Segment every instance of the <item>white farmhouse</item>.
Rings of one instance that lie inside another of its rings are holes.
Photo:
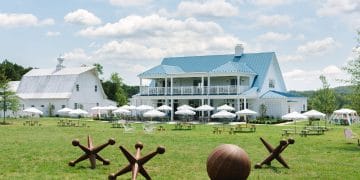
[[[244,50],[242,45],[235,46],[235,54],[181,57],[172,57],[163,59],[162,63],[138,75],[140,79],[140,93],[134,96],[131,101],[136,105],[144,104],[151,105],[155,107],[164,104],[171,106],[175,110],[179,105],[186,104],[196,107],[206,104],[216,107],[225,104],[233,106],[236,110],[240,110],[246,107],[259,112],[261,103],[266,106],[268,116],[280,117],[285,114],[294,111],[302,112],[307,110],[307,99],[287,92],[277,58],[274,52],[255,53],[243,53]],[[150,86],[143,86],[143,79],[151,80]],[[171,118],[173,119],[174,115],[172,110]]]
[[[21,107],[20,111],[29,107],[34,107],[42,111],[45,116],[52,114],[52,115],[56,115],[58,110],[66,107],[75,109],[80,108],[90,112],[92,107],[99,106],[116,105],[116,103],[107,99],[96,71],[95,67],[66,68],[62,66],[63,58],[58,58],[59,64],[53,69],[33,69],[23,76],[16,89],[16,94],[19,98],[21,103]]]

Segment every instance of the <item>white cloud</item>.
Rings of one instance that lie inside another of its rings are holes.
[[[9,27],[7,28],[16,27],[22,27],[37,26],[48,25],[52,25],[55,23],[53,19],[50,18],[42,20],[39,20],[35,15],[31,14],[14,14],[0,13],[0,27]]]
[[[286,84],[296,90],[314,90],[320,88],[321,88],[321,83],[319,77],[320,75],[324,75],[327,79],[332,88],[333,87],[344,85],[344,82],[338,81],[341,79],[346,79],[347,75],[338,67],[334,65],[330,65],[318,70],[309,70],[295,69],[291,71],[284,73],[283,74]]]
[[[278,56],[280,57],[278,58],[280,62],[290,62],[303,61],[304,59],[304,57],[300,55],[286,55],[282,56]]]
[[[75,49],[69,52],[64,53],[64,57],[66,61],[67,60],[81,62],[85,63],[91,61],[91,56],[88,56],[84,50],[80,48],[76,48],[78,49]]]
[[[281,15],[275,14],[277,15],[261,15],[257,17],[255,25],[257,26],[272,27],[292,26],[292,21],[293,21],[291,17],[287,15]]]
[[[99,18],[92,13],[84,9],[78,9],[78,10],[68,13],[64,18],[65,22],[70,23],[84,25],[88,25],[88,26],[101,24],[101,22],[100,18]]]
[[[177,14],[180,15],[188,17],[199,16],[227,17],[236,16],[238,13],[238,9],[231,4],[227,2],[224,0],[210,0],[208,1],[200,2],[186,1],[181,1],[177,8]]]
[[[117,6],[127,7],[130,6],[140,6],[145,5],[151,2],[153,0],[109,0],[110,4]]]
[[[62,34],[59,32],[54,32],[50,31],[46,33],[46,36],[51,37],[58,36]]]
[[[346,14],[350,13],[359,12],[360,10],[360,0],[327,0],[324,2],[322,2],[322,7],[317,10],[317,15],[322,16],[332,16],[342,14]]]
[[[287,34],[272,32],[267,32],[267,33],[260,35],[255,39],[257,39],[261,41],[284,41],[289,39],[293,36],[289,33],[285,33]]]
[[[292,1],[290,0],[251,0],[252,3],[256,5],[263,6],[277,6],[290,3]]]
[[[313,42],[308,42],[304,45],[299,46],[296,50],[300,53],[309,54],[320,54],[324,53],[337,46],[337,44],[335,40],[331,37],[328,37],[321,40],[311,41]]]

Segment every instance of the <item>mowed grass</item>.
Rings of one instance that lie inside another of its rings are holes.
[[[324,135],[303,137],[293,136],[295,143],[287,148],[282,155],[289,165],[290,169],[283,168],[275,159],[270,167],[266,166],[262,169],[253,169],[254,163],[261,162],[269,154],[258,138],[262,137],[275,147],[281,139],[282,129],[290,127],[267,125],[258,125],[256,133],[244,133],[233,135],[226,133],[218,135],[212,133],[213,126],[207,125],[198,125],[192,130],[172,130],[174,125],[165,124],[166,131],[149,134],[144,134],[141,124],[135,124],[136,129],[135,133],[125,133],[119,128],[111,128],[111,124],[98,121],[87,122],[88,128],[66,127],[56,127],[58,119],[54,118],[41,118],[42,126],[38,127],[23,126],[24,119],[7,120],[13,124],[0,126],[0,179],[106,179],[110,173],[114,173],[129,163],[117,147],[121,145],[127,148],[130,152],[135,153],[134,144],[140,140],[144,145],[141,155],[145,155],[155,150],[159,145],[166,146],[166,152],[162,155],[158,155],[146,164],[145,167],[152,178],[156,180],[161,179],[167,180],[176,179],[196,180],[209,179],[206,170],[206,162],[208,156],[214,148],[221,144],[229,143],[240,146],[248,153],[252,164],[252,168],[249,179],[360,179],[360,150],[355,141],[349,143],[344,138],[342,126],[335,126]],[[82,162],[73,167],[68,166],[68,162],[77,158],[84,153],[78,148],[71,145],[72,139],[79,139],[82,144],[87,145],[87,135],[91,135],[96,146],[108,141],[109,138],[115,138],[116,142],[115,146],[109,146],[99,154],[112,162],[109,166],[104,166],[98,160],[96,169],[90,169],[90,164],[88,160]],[[131,179],[131,173],[118,177],[118,179]],[[355,125],[351,127],[354,132],[360,133],[360,127]],[[298,123],[297,126],[299,130],[303,125]],[[145,179],[140,174],[138,179]]]

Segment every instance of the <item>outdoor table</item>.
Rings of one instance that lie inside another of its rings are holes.
[[[295,134],[295,133],[294,129],[282,129],[283,133],[282,132],[282,136],[286,136],[290,134]]]
[[[40,121],[34,120],[28,120],[24,122],[23,125],[26,126],[24,125],[33,126],[40,126],[42,125],[38,122]]]
[[[240,124],[235,127],[230,128],[229,134],[232,134],[244,132],[255,132],[256,130],[256,126],[254,125],[242,125]]]
[[[223,130],[223,128],[219,127],[213,127],[213,134],[221,134]]]

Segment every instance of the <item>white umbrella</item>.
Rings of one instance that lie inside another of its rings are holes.
[[[194,110],[199,111],[210,111],[214,110],[214,107],[207,105],[203,105],[198,107]]]
[[[356,113],[356,111],[355,110],[343,108],[344,109],[335,110],[334,113],[337,114],[347,114]]]
[[[109,111],[114,110],[118,109],[118,107],[111,105],[110,106],[106,106],[102,108],[105,110],[111,110]]]
[[[214,107],[210,106],[205,104],[205,105],[200,106],[195,109],[197,111],[201,111],[202,113],[202,118],[204,118],[204,111],[208,111],[209,114],[209,110],[210,111],[214,110]]]
[[[236,114],[228,112],[229,111],[223,110],[221,111],[220,111],[212,115],[211,114],[211,118],[235,118],[236,116]]]
[[[217,108],[218,111],[224,110],[227,111],[234,111],[235,109],[235,108],[226,104],[223,105],[218,107]]]
[[[177,106],[177,110],[185,110],[183,109],[193,110],[191,111],[196,110],[194,108],[190,106],[185,104],[186,105],[182,105],[178,107]]]
[[[122,114],[129,114],[132,112],[126,109],[120,108],[117,109],[113,111],[113,113]]]
[[[59,113],[68,113],[74,109],[69,108],[65,108],[67,107],[63,108],[57,111]]]
[[[311,110],[309,111],[308,111],[304,113],[301,113],[304,115],[308,117],[309,118],[323,118],[327,115],[325,114],[315,110]]]
[[[166,114],[160,111],[156,110],[151,110],[146,112],[142,115],[145,117],[152,117],[150,118],[157,117],[164,117]]]
[[[25,109],[22,111],[29,113],[42,115],[43,113],[43,112],[33,107]]]
[[[237,111],[236,114],[239,115],[244,115],[244,119],[247,124],[247,115],[255,115],[258,113],[249,109],[242,109],[244,110]]]
[[[86,115],[89,113],[87,111],[80,109],[77,109],[70,111],[69,114],[74,115]]]
[[[119,108],[121,108],[129,110],[135,110],[136,108],[136,106],[130,105],[124,105]]]
[[[295,129],[295,134],[296,132],[296,120],[303,119],[307,119],[308,117],[299,113],[295,111],[291,113],[289,113],[287,114],[282,116],[282,119],[287,120],[292,120],[294,121]]]
[[[182,115],[187,116],[191,115],[192,116],[196,114],[197,113],[189,109],[182,109],[174,112],[176,113],[174,114],[178,115]]]
[[[158,106],[157,110],[165,111],[169,111],[173,109],[169,106],[167,105],[163,105],[159,107]]]
[[[137,107],[136,106],[136,110],[141,111],[145,111],[155,109],[151,106],[147,105],[141,105]]]

